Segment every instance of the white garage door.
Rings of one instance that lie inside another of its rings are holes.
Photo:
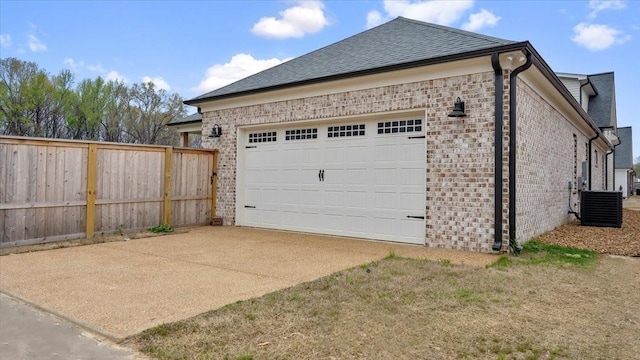
[[[354,121],[342,124],[334,124],[275,127],[264,129],[246,129],[240,132],[239,143],[237,225],[299,231],[421,244],[425,242],[425,145],[423,119],[413,118],[370,122]]]

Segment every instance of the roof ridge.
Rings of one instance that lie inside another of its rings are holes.
[[[491,41],[504,45],[506,43],[513,43],[514,41],[510,40],[502,39],[495,37],[472,32],[452,27],[423,21],[407,18],[402,16],[398,16],[395,20],[401,20],[414,23],[415,24],[438,29],[449,32],[473,37],[480,39]]]
[[[594,76],[607,75],[611,74],[615,75],[615,72],[613,71],[606,71],[608,72],[604,72],[592,74],[588,74],[587,76],[589,77]]]
[[[517,42],[417,20],[398,17],[391,20],[293,58],[276,66],[272,67],[196,97],[186,102],[191,105],[206,99],[232,96],[243,93],[262,91],[305,83],[325,81],[342,77],[359,76],[366,73],[383,72],[408,66],[421,66],[437,59],[451,59],[468,54],[477,54],[481,50],[494,49],[519,43]]]

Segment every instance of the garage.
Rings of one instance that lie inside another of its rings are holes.
[[[355,237],[418,244],[425,244],[425,150],[424,119],[416,117],[370,120],[344,120],[339,122],[290,124],[265,127],[245,127],[238,130],[238,159],[236,225]]]

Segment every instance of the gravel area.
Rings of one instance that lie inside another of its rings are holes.
[[[627,256],[640,257],[640,197],[635,196],[624,201],[623,220],[622,228],[614,228],[581,226],[579,221],[575,221],[569,224],[561,226],[540,236],[540,240],[546,243],[592,250],[607,254]]]

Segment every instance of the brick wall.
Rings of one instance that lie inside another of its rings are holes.
[[[518,80],[517,135],[517,193],[516,236],[518,241],[522,242],[574,219],[573,215],[568,214],[570,201],[574,211],[579,211],[579,199],[576,187],[569,189],[568,182],[574,180],[574,165],[577,170],[577,176],[581,176],[581,162],[587,161],[589,137],[581,132],[523,81]],[[604,150],[592,143],[592,190],[601,190],[604,184],[602,166]],[[574,161],[574,135],[576,135],[576,156]],[[594,164],[596,151],[598,155],[598,165]]]
[[[224,132],[221,138],[203,138],[203,147],[219,149],[218,194],[218,215],[223,217],[225,226],[235,224],[237,126],[288,122],[292,121],[333,119],[345,116],[356,116],[393,111],[424,109],[426,116],[425,122],[426,140],[426,245],[432,247],[489,252],[493,243],[494,227],[494,74],[489,72],[462,76],[275,102],[203,113],[203,133],[210,133],[213,124],[219,124]],[[581,162],[586,160],[588,138],[574,127],[558,112],[531,88],[519,79],[518,83],[517,214],[517,240],[523,241],[574,219],[567,213],[570,195],[574,209],[578,209],[577,191],[568,189],[568,182],[573,180],[575,164],[580,177]],[[508,117],[509,71],[505,71],[504,93],[503,184],[503,237],[506,250],[508,240]],[[598,168],[592,165],[592,189],[601,189],[603,182],[602,162],[604,150],[593,146],[593,152],[598,151]],[[467,118],[450,118],[446,116],[458,95],[465,101]],[[574,133],[576,137],[576,158],[574,162]]]
[[[208,112],[203,114],[203,134],[210,133],[213,124],[219,124],[224,132],[221,138],[203,138],[203,147],[219,149],[218,193],[217,197],[218,215],[223,217],[225,226],[235,224],[237,126],[305,120],[316,120],[401,110],[424,109],[426,113],[425,125],[426,137],[426,242],[427,246],[488,252],[493,242],[494,182],[493,132],[494,128],[494,75],[490,72],[469,75],[311,97]],[[454,100],[458,95],[465,101],[468,118],[450,118],[445,114],[452,109]]]

